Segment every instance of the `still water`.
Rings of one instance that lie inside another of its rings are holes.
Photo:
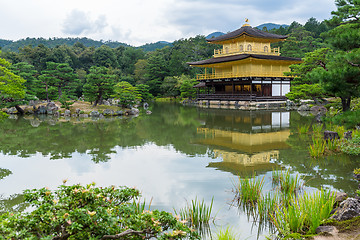
[[[13,209],[23,210],[21,194],[24,189],[40,188],[45,186],[54,189],[66,178],[69,184],[95,182],[97,186],[124,185],[140,189],[143,197],[149,202],[152,198],[151,207],[172,212],[185,206],[186,202],[195,199],[203,199],[209,204],[214,197],[213,214],[217,216],[210,230],[214,233],[228,226],[237,233],[240,239],[264,239],[269,233],[268,229],[259,228],[257,222],[231,203],[234,197],[232,190],[238,176],[249,176],[254,173],[260,177],[265,176],[265,189],[271,192],[271,176],[273,169],[288,168],[306,178],[308,190],[324,187],[353,194],[357,188],[357,182],[352,179],[352,170],[359,167],[360,158],[340,155],[314,160],[309,157],[307,149],[311,136],[297,134],[298,127],[303,124],[311,125],[316,124],[312,117],[303,117],[296,112],[280,111],[249,111],[200,108],[175,104],[153,104],[150,109],[153,113],[149,115],[142,113],[138,118],[110,118],[99,121],[68,121],[34,116],[6,120],[0,123],[0,207],[7,212]]]

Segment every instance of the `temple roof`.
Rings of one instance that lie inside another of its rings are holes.
[[[209,39],[206,40],[209,42],[214,42],[214,43],[227,40],[236,38],[244,34],[253,37],[258,38],[273,39],[277,39],[282,40],[287,38],[289,36],[274,34],[262,31],[256,28],[252,28],[251,26],[245,26],[245,25],[241,27],[241,28],[229,33],[216,37]]]
[[[237,55],[233,55],[229,56],[212,58],[195,62],[189,62],[186,64],[193,65],[202,65],[213,64],[242,60],[252,57],[251,58],[267,60],[271,60],[288,61],[293,61],[300,62],[301,58],[288,57],[272,55],[267,55],[249,54],[241,54]]]

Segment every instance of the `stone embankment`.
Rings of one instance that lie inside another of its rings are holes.
[[[309,115],[320,116],[326,113],[327,109],[323,106],[315,104],[313,100],[302,100],[298,103],[289,100],[283,101],[265,101],[261,102],[247,101],[230,101],[210,100],[206,100],[192,101],[186,100],[181,103],[188,104],[194,104],[200,107],[205,108],[217,108],[228,109],[251,110],[277,110],[281,109],[290,110],[297,110],[300,114],[305,116]]]
[[[135,116],[139,114],[139,108],[133,107],[123,109],[115,105],[108,104],[104,105],[100,105],[96,107],[91,106],[91,104],[86,102],[78,101],[80,102],[75,102],[67,109],[61,108],[61,104],[57,102],[36,101],[30,101],[29,105],[21,106],[24,111],[25,115],[29,115],[33,114],[40,115],[46,115],[56,117],[62,117],[69,118],[67,117],[76,118],[103,118],[106,116],[119,116],[128,115]],[[15,107],[3,110],[10,115],[19,114]]]

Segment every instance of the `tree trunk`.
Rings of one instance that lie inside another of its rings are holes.
[[[15,105],[16,110],[17,110],[20,115],[24,115],[25,113],[25,112],[19,105]]]
[[[351,97],[341,97],[342,106],[343,112],[350,110]]]
[[[49,97],[48,88],[48,84],[45,83],[46,95],[47,100],[49,103]]]
[[[62,95],[62,91],[60,85],[58,88],[58,93],[59,97],[58,98],[60,99]]]

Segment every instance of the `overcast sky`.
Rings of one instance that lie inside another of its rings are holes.
[[[249,19],[252,26],[256,26],[265,23],[289,24],[294,20],[304,24],[310,17],[314,17],[320,21],[331,17],[331,11],[336,9],[334,0],[212,0],[88,0],[0,0],[0,39],[16,40],[28,37],[86,37],[98,40],[109,40],[123,42],[135,46],[160,41],[171,41],[195,36],[199,34],[207,35],[215,31],[227,32],[235,30],[243,25],[245,17]]]

